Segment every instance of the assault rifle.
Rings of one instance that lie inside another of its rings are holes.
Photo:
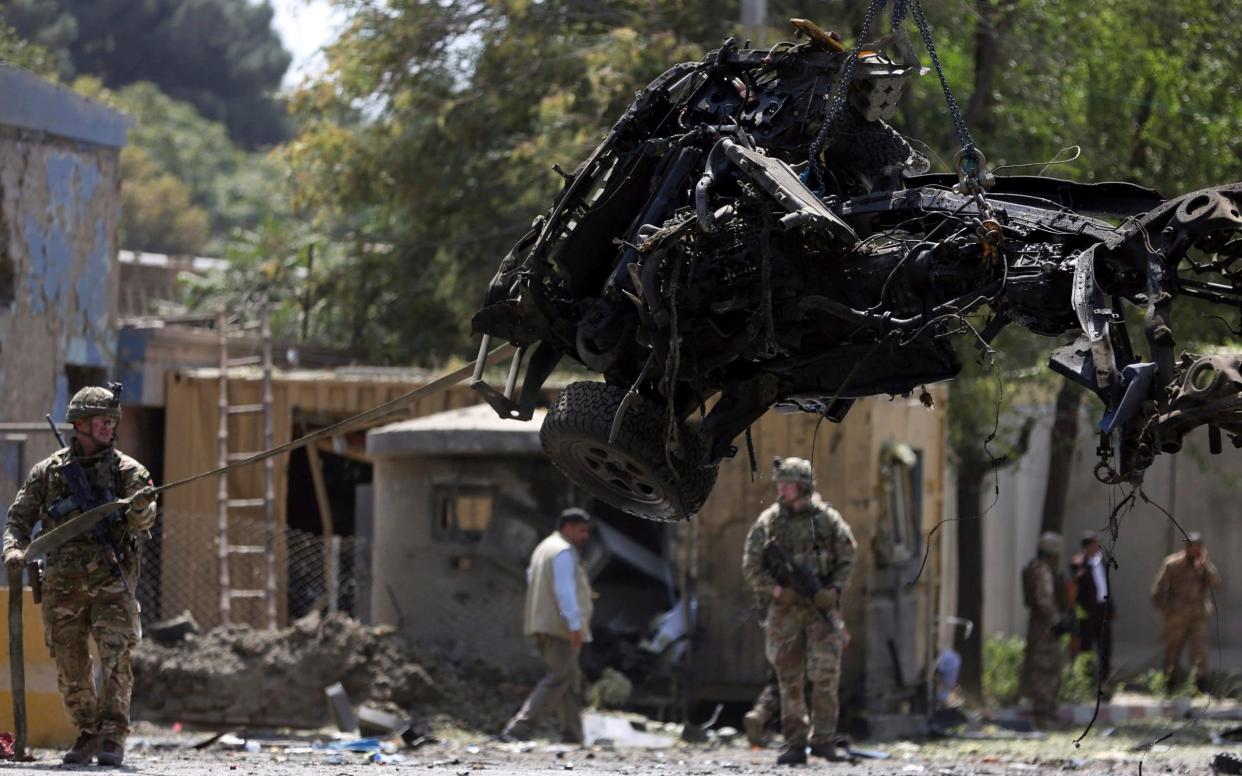
[[[779,542],[771,538],[764,546],[763,557],[765,565],[781,586],[790,588],[813,605],[814,596],[824,587],[817,574],[804,566],[794,562]],[[814,607],[836,633],[844,632],[844,624],[835,613]]]
[[[93,494],[93,489],[85,472],[79,462],[71,456],[59,469],[69,487],[72,495],[50,506],[49,516],[59,520],[74,512],[84,512],[96,506],[113,501],[115,497],[110,488],[106,489],[96,498]],[[119,511],[108,514],[91,529],[97,539],[104,547],[112,567],[113,576],[119,578],[129,596],[136,601],[135,593],[122,567],[123,553],[111,534],[110,528],[124,520]],[[46,418],[60,446],[67,447],[65,440],[49,414]]]

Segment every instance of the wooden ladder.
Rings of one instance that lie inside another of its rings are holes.
[[[264,461],[264,491],[261,497],[230,497],[227,472],[218,476],[218,518],[217,537],[219,569],[220,623],[225,626],[232,624],[232,603],[238,599],[264,599],[266,606],[266,625],[270,630],[277,627],[275,552],[275,519],[274,460],[270,457]],[[273,447],[272,352],[268,302],[261,304],[260,323],[261,355],[229,360],[228,354],[228,323],[223,306],[218,307],[216,324],[219,340],[218,437],[218,466],[222,467],[253,456],[260,451],[232,452],[229,446],[229,419],[235,416],[263,413],[263,450]],[[258,404],[229,404],[228,369],[261,364],[263,372],[262,402]],[[230,542],[230,519],[234,512],[252,513],[261,508],[265,516],[264,545],[240,545]],[[265,583],[263,589],[234,589],[231,583],[230,559],[240,556],[263,559]]]

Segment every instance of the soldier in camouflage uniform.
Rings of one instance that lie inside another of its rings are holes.
[[[1220,584],[1219,572],[1208,558],[1200,533],[1190,532],[1187,536],[1184,550],[1165,557],[1151,589],[1152,602],[1163,615],[1165,652],[1164,668],[1168,686],[1173,687],[1180,683],[1178,666],[1183,646],[1189,644],[1190,662],[1195,673],[1198,689],[1206,693],[1208,676],[1207,649],[1208,633],[1207,622],[1213,611],[1212,590]]]
[[[113,564],[107,547],[92,531],[72,539],[48,554],[42,608],[47,643],[57,667],[59,689],[71,719],[81,732],[75,744],[64,756],[64,763],[87,764],[97,754],[100,765],[121,765],[130,724],[129,714],[133,677],[129,656],[140,635],[139,609],[119,575],[123,574],[132,590],[139,575],[140,537],[150,530],[156,519],[155,498],[139,493],[152,485],[148,472],[140,463],[114,448],[115,428],[122,412],[113,392],[96,386],[80,390],[69,402],[67,419],[75,428],[70,444],[34,466],[8,512],[3,545],[5,565],[22,566],[35,524],[42,520],[46,531],[79,512],[71,509],[57,517],[49,510],[72,495],[61,466],[76,458],[99,499],[106,491],[117,497],[136,495],[123,519],[105,525],[120,553],[119,569]],[[97,693],[87,636],[95,641],[102,667],[102,684]]]
[[[776,674],[780,692],[781,723],[787,746],[776,762],[780,764],[806,763],[808,742],[814,755],[835,759],[839,757],[834,744],[838,712],[838,685],[845,634],[834,628],[826,614],[837,615],[841,592],[848,582],[855,558],[855,540],[849,527],[839,513],[814,491],[814,474],[810,462],[798,458],[776,459],[777,502],[761,513],[747,539],[743,561],[745,579],[757,597],[766,602],[766,655]],[[788,587],[780,586],[764,559],[764,549],[769,541],[778,541],[794,562],[815,572],[823,586],[813,600],[807,600]],[[811,683],[809,720],[806,682]]]
[[[1030,610],[1028,623],[1027,640],[1021,679],[1022,694],[1031,699],[1035,726],[1045,728],[1055,724],[1057,697],[1061,681],[1063,656],[1060,641],[1060,631],[1064,624],[1066,615],[1065,596],[1058,593],[1057,563],[1062,550],[1062,541],[1059,533],[1047,532],[1040,537],[1037,555],[1022,571],[1024,601]]]

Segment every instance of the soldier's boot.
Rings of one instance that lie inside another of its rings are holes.
[[[63,755],[62,762],[66,764],[89,764],[99,751],[100,746],[99,737],[95,734],[83,731],[79,736],[70,750]]]
[[[745,714],[743,720],[743,726],[746,737],[749,744],[754,747],[761,747],[764,743],[764,732],[768,721],[768,717],[764,711],[757,709],[752,709]]]
[[[806,746],[801,744],[787,746],[778,757],[776,761],[777,765],[786,765],[805,764],[807,761]]]
[[[119,766],[123,763],[124,757],[124,746],[118,742],[110,739],[104,741],[98,756],[98,764],[102,766]]]

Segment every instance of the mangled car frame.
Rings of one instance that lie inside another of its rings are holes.
[[[1051,368],[1094,392],[1104,404],[1097,477],[1108,482],[1137,481],[1158,452],[1177,452],[1187,431],[1206,423],[1216,452],[1223,432],[1242,445],[1242,379],[1236,357],[1176,355],[1169,310],[1176,296],[1195,297],[1237,309],[1242,301],[1242,183],[1215,187],[1169,199],[1129,182],[1086,184],[1043,177],[991,177],[973,146],[958,156],[958,174],[926,174],[927,164],[884,120],[893,112],[909,68],[872,51],[847,51],[820,33],[809,41],[762,50],[739,49],[729,41],[700,62],[675,65],[645,88],[588,159],[570,173],[555,203],[504,258],[472,325],[485,344],[505,339],[520,347],[503,390],[482,380],[482,354],[473,384],[503,417],[529,418],[542,385],[565,356],[605,378],[568,384],[550,408],[542,430],[543,445],[557,466],[591,494],[635,515],[672,520],[695,514],[714,484],[719,461],[736,453],[735,443],[766,410],[780,404],[841,421],[857,397],[908,392],[956,376],[962,363],[951,342],[971,312],[987,312],[978,338],[989,342],[1011,322],[1049,338],[1078,330],[1077,342],[1053,352]],[[1126,323],[1126,308],[1142,310],[1145,356],[1135,348]]]

